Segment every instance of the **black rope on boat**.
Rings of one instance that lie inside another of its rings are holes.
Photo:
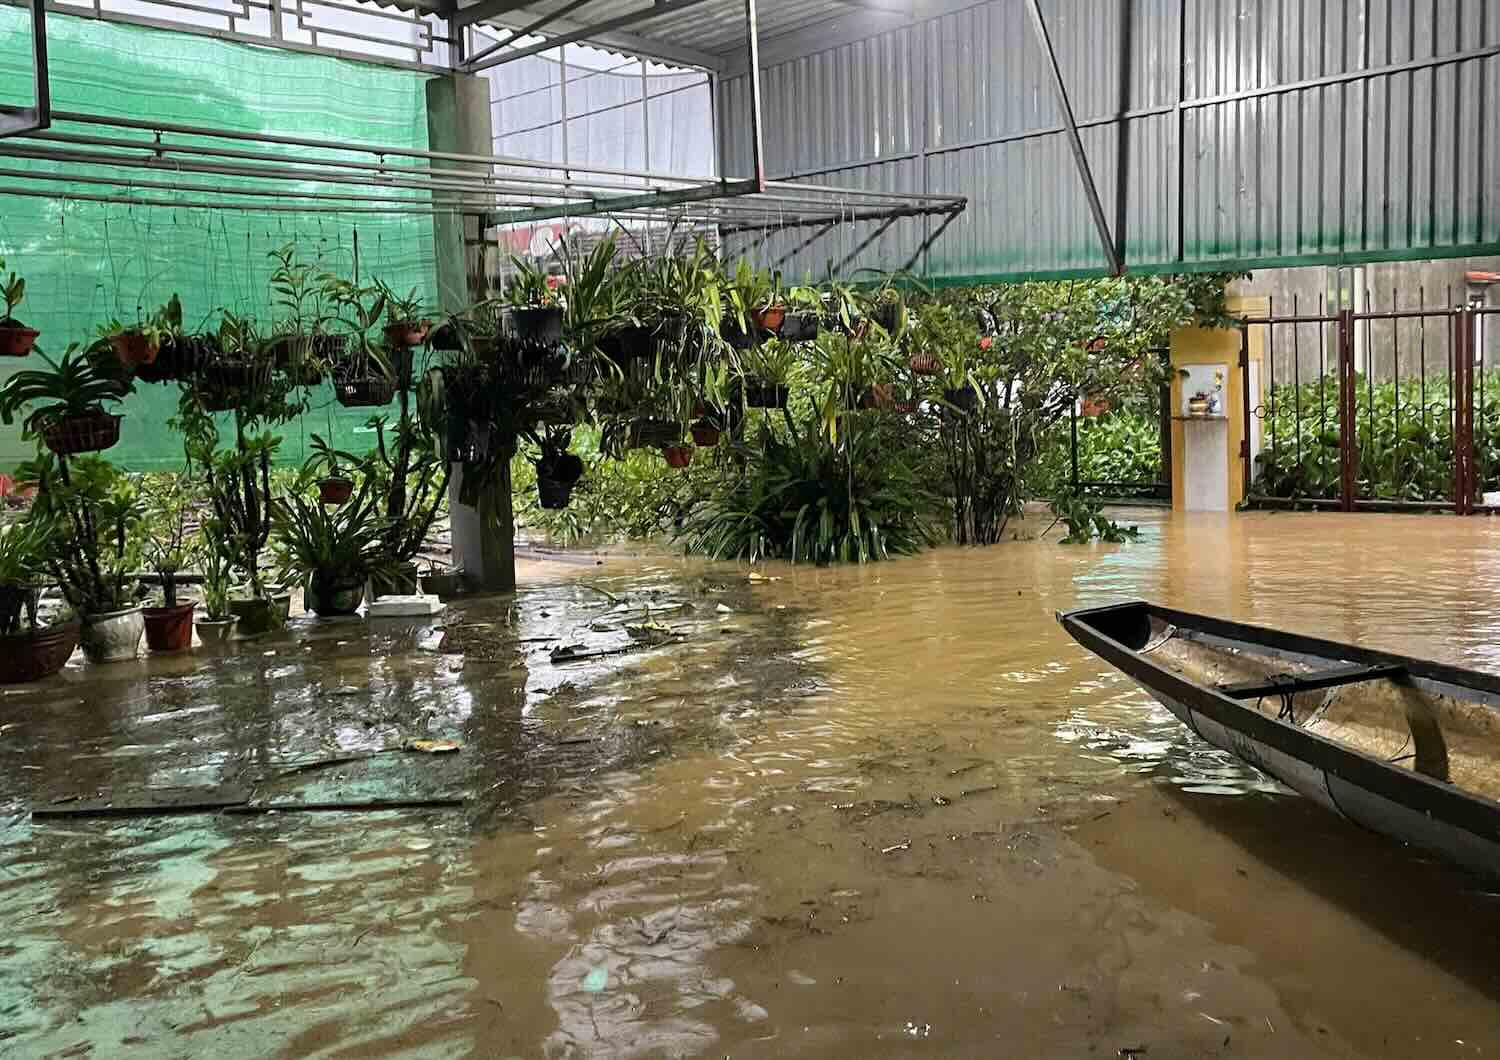
[[[1284,672],[1267,675],[1265,679],[1267,683],[1274,685],[1286,683],[1292,686],[1277,693],[1281,699],[1281,707],[1277,715],[1277,720],[1286,721],[1295,726],[1297,722],[1295,716],[1294,701],[1296,690],[1295,686],[1297,679],[1296,675]],[[1256,708],[1260,712],[1261,705],[1265,697],[1257,697]]]

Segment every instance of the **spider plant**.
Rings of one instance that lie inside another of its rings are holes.
[[[116,378],[102,374],[76,345],[70,345],[58,363],[39,353],[48,368],[18,371],[0,386],[0,420],[9,426],[24,407],[30,409],[23,422],[23,429],[29,436],[38,434],[49,425],[74,417],[91,417],[103,413],[106,405],[118,402],[130,392],[130,385]]]
[[[300,572],[316,595],[323,596],[362,583],[372,575],[385,572],[392,564],[385,552],[386,521],[379,514],[380,496],[371,481],[366,481],[352,502],[333,511],[294,494],[273,502],[273,523],[278,555],[285,570]]]

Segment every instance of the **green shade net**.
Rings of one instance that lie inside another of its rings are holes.
[[[431,304],[436,294],[432,216],[423,214],[343,213],[311,207],[305,212],[105,204],[66,199],[66,194],[123,194],[124,187],[16,178],[14,171],[107,175],[223,188],[287,188],[281,181],[0,157],[0,186],[45,190],[52,198],[0,194],[0,255],[27,280],[27,295],[16,316],[42,333],[38,347],[56,357],[72,342],[90,342],[105,320],[137,320],[178,292],[188,329],[215,325],[219,308],[254,316],[267,333],[274,317],[268,285],[272,250],[295,242],[301,259],[353,279],[381,279],[403,294],[414,287]],[[426,149],[428,141],[423,73],[236,43],[189,34],[49,14],[48,26],[53,109],[285,136]],[[165,425],[177,408],[178,385],[140,384],[124,405],[121,441],[105,455],[130,470],[170,469],[182,464],[181,440]],[[343,409],[326,385],[311,389],[311,411],[282,428],[281,463],[299,462],[311,433],[330,434],[338,446],[362,452],[373,444],[369,409]],[[29,105],[32,92],[30,15],[0,6],[0,102]],[[326,159],[326,152],[173,135],[172,142]],[[0,470],[8,471],[35,451],[15,426],[0,428]],[[205,199],[200,193],[138,188],[134,195],[176,203]],[[151,135],[56,122],[61,131],[146,139]],[[0,374],[39,365],[34,357],[0,365]],[[427,191],[411,190],[414,205],[430,202]],[[330,185],[306,184],[304,190],[327,193]],[[377,188],[350,187],[357,194],[373,194]]]

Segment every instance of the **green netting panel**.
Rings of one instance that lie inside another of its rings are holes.
[[[419,214],[290,213],[112,205],[66,200],[66,191],[117,193],[121,188],[0,177],[0,185],[44,188],[59,193],[56,199],[0,195],[0,255],[27,278],[29,290],[17,316],[43,333],[38,345],[53,355],[94,337],[101,321],[134,319],[179,292],[187,326],[195,326],[223,307],[271,323],[267,281],[272,265],[267,253],[295,241],[302,257],[351,276],[357,259],[360,279],[380,278],[402,292],[414,287],[434,302],[436,289],[432,217]],[[188,34],[48,15],[53,109],[346,142],[426,148],[427,130],[423,73],[228,42]],[[134,471],[180,465],[181,443],[165,426],[178,401],[176,385],[141,385],[126,405],[121,441],[107,455]],[[332,430],[339,445],[357,450],[370,447],[369,410],[344,410],[326,387],[313,390],[314,411],[283,429],[282,462],[300,461],[308,434]],[[27,102],[31,88],[29,15],[0,6],[0,102]],[[264,180],[74,165],[70,171],[91,176],[110,173],[223,187],[268,186]],[[0,468],[7,470],[32,453],[16,427],[0,428]],[[66,173],[68,163],[0,157],[0,169]],[[191,201],[201,193],[149,191],[153,199]],[[28,363],[19,360],[0,369],[7,374]]]

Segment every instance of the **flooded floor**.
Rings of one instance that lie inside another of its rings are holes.
[[[0,1056],[818,1057],[1461,1057],[1500,1054],[1500,899],[1482,883],[1340,821],[1199,742],[1142,692],[1062,634],[1054,610],[1132,597],[1500,672],[1500,522],[1481,518],[1271,513],[1189,517],[1142,511],[1140,540],[1123,546],[1059,547],[1055,536],[858,568],[745,570],[661,557],[572,569],[514,599],[459,602],[436,625],[298,621],[287,634],[212,654],[86,670],[0,695]],[[31,809],[120,813],[31,818]]]

